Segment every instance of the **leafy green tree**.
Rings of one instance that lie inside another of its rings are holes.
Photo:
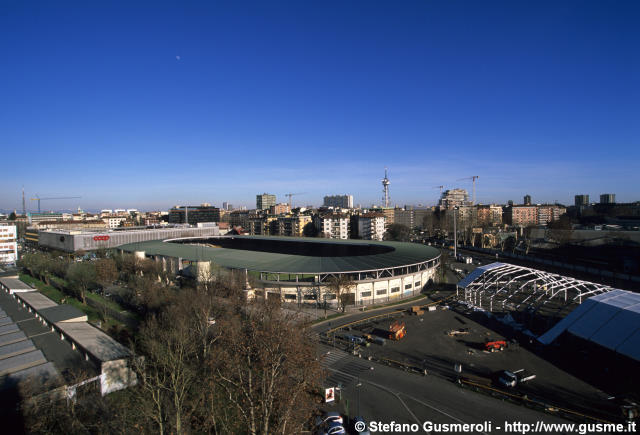
[[[15,212],[11,212],[8,218],[8,220],[15,221],[17,218],[17,216]]]
[[[66,278],[75,294],[82,302],[84,304],[86,304],[86,293],[89,289],[96,281],[96,270],[94,265],[90,262],[76,262],[69,267]]]

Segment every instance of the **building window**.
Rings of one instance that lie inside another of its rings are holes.
[[[412,284],[410,283],[405,285],[405,290],[407,290],[412,288]]]
[[[371,291],[363,291],[365,292],[361,292],[360,297],[361,295],[361,298],[371,297],[372,293]]]
[[[421,283],[421,281],[416,281],[414,285],[416,287],[420,287]]]
[[[296,300],[297,296],[294,294],[285,294],[284,297],[285,300]]]
[[[385,289],[380,289],[376,291],[376,295],[385,295],[387,292],[387,290]]]
[[[335,300],[337,298],[336,295],[337,294],[325,294],[325,300]]]
[[[400,287],[393,287],[392,289],[391,287],[390,293],[395,293],[400,291]]]

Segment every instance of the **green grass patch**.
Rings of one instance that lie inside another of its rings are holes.
[[[95,321],[100,319],[100,316],[97,310],[84,304],[74,297],[66,295],[59,290],[27,274],[20,274],[20,279],[32,286],[34,286],[43,294],[59,304],[65,303],[73,306],[87,315],[89,321]]]
[[[86,295],[86,298],[94,301],[104,305],[114,310],[120,312],[125,310],[120,306],[120,305],[113,301],[107,298],[95,293],[90,293],[89,291]]]

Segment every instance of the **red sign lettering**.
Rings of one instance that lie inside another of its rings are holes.
[[[111,236],[105,235],[101,236],[94,236],[93,239],[95,241],[107,241],[111,238],[109,237]]]

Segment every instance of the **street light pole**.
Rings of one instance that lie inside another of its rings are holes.
[[[357,416],[360,416],[360,388],[362,384],[361,384],[359,379],[359,375],[358,373],[357,380],[357,385],[356,383],[357,391]]]
[[[454,261],[457,261],[457,212],[458,208],[454,206]]]

